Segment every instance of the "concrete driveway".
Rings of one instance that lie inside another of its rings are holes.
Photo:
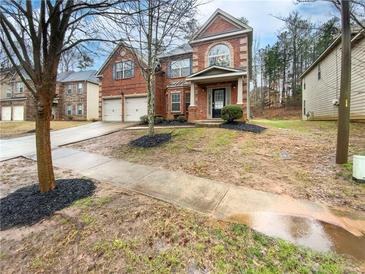
[[[51,132],[51,145],[53,149],[59,146],[92,138],[118,131],[126,127],[129,124],[117,123],[96,122],[85,125],[55,131]],[[36,152],[35,135],[27,136],[3,140],[0,140],[0,161],[1,161],[21,156],[25,156],[33,154]]]

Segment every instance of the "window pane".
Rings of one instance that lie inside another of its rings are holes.
[[[122,62],[118,63],[116,65],[116,72],[121,71],[122,71]]]
[[[211,48],[208,55],[208,60],[209,66],[214,65],[225,66],[229,66],[230,64],[230,52],[228,46],[221,44],[220,44]]]
[[[124,70],[124,78],[128,78],[132,77],[132,70]]]
[[[186,76],[190,74],[190,59],[188,58],[186,59],[176,60],[171,62],[170,65],[171,78],[172,77],[181,77]]]
[[[173,93],[172,96],[172,102],[180,102],[180,94],[178,93]]]
[[[172,103],[172,111],[180,111],[180,103]]]

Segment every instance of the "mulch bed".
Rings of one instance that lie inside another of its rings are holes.
[[[233,122],[231,123],[224,123],[219,126],[222,128],[236,130],[242,131],[246,131],[256,133],[260,133],[267,129],[264,127],[252,124],[249,124],[241,122]]]
[[[0,213],[1,219],[0,226],[0,230],[5,230],[17,226],[32,225],[47,217],[51,216],[54,212],[62,209],[70,205],[75,201],[79,199],[84,198],[93,194],[96,187],[92,181],[83,179],[65,179],[56,181],[57,186],[55,190],[45,193],[41,193],[39,190],[39,185],[35,184],[18,189],[0,200]]]
[[[129,144],[130,145],[134,147],[138,147],[145,148],[155,147],[165,143],[171,140],[171,133],[164,133],[162,134],[156,134],[153,136],[145,135],[137,139],[130,141]]]

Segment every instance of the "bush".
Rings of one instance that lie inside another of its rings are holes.
[[[241,106],[235,105],[228,105],[224,107],[223,107],[221,111],[221,118],[227,122],[230,123],[234,121],[235,120],[242,118],[243,114],[243,111]]]
[[[177,121],[181,123],[185,123],[187,120],[185,116],[181,115],[177,117],[176,120]]]
[[[161,124],[164,120],[165,119],[161,116],[155,116],[154,119],[154,123],[157,124]],[[140,119],[141,124],[145,124],[144,125],[148,124],[148,115],[143,115],[145,116],[141,116]]]
[[[144,115],[140,117],[140,120],[141,124],[148,124],[148,116],[146,115]]]
[[[164,122],[164,118],[161,116],[155,116],[154,119],[155,124],[160,124]]]

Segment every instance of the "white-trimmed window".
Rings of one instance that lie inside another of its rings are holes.
[[[78,83],[77,84],[77,91],[80,95],[83,91],[83,84],[84,83],[80,82]]]
[[[67,105],[66,108],[66,115],[72,115],[72,105]]]
[[[181,94],[179,93],[171,93],[171,111],[174,112],[180,112],[181,110]]]
[[[83,115],[83,104],[78,104],[77,107],[77,115]]]
[[[12,96],[12,94],[11,89],[7,89],[6,93],[6,97],[9,98],[13,97]]]
[[[121,62],[115,64],[115,66],[114,71],[115,69],[114,75],[114,79],[121,79],[132,78],[134,75],[134,64],[130,59],[129,61],[125,61]]]
[[[72,94],[72,84],[67,84],[67,94],[70,95]]]
[[[21,82],[17,82],[16,85],[16,90],[18,93],[22,93],[24,90],[24,84]]]
[[[170,69],[169,77],[173,78],[182,77],[188,76],[191,72],[191,59],[189,58],[185,58],[187,59],[183,59],[171,61],[169,71]]]
[[[212,66],[214,65],[226,67],[230,66],[230,50],[228,46],[223,44],[219,44],[214,46],[209,50],[208,57],[208,66]]]

